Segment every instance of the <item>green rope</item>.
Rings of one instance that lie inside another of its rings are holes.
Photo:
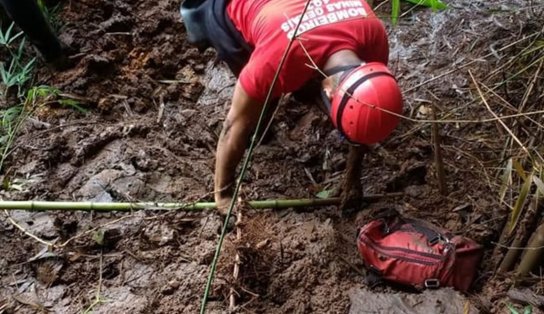
[[[307,0],[294,32],[287,46],[281,59],[268,92],[255,129],[248,151],[239,176],[237,180],[234,192],[227,213],[211,267],[210,273],[206,284],[200,310],[200,314],[205,314],[210,289],[213,281],[216,268],[222,245],[226,234],[228,222],[235,204],[239,190],[253,152],[258,133],[265,115],[266,109],[272,95],[273,89],[278,78],[281,69],[294,40],[296,38],[298,30],[311,1],[312,0]]]

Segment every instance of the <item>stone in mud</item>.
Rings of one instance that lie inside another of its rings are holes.
[[[96,197],[101,193],[106,191],[106,189],[110,187],[111,183],[123,175],[122,171],[117,170],[107,169],[92,177],[87,182],[78,192],[78,196],[80,196],[85,199],[90,199]]]
[[[399,292],[395,293],[385,292],[376,292],[360,289],[353,289],[350,293],[350,307],[349,314],[378,313],[414,314],[445,313],[464,313],[475,314],[480,312],[470,303],[469,300],[456,291],[450,288],[444,288],[436,290],[426,290],[421,293],[409,293]]]
[[[19,210],[11,211],[11,217],[22,227],[27,231],[39,237],[46,239],[52,239],[57,236],[56,229],[54,226],[54,221],[52,217],[48,214],[44,212],[34,213],[26,211]]]
[[[198,99],[197,107],[210,105],[213,106],[224,103],[229,100],[234,89],[234,83],[236,79],[234,78],[228,68],[222,65],[214,65],[212,61],[208,65],[206,72],[206,76],[201,83],[206,87]]]
[[[133,293],[129,287],[106,287],[103,292],[103,297],[109,301],[102,303],[93,308],[93,313],[142,313],[148,303],[147,296]]]
[[[222,224],[222,219],[219,217],[215,215],[208,215],[210,216],[203,217],[200,221],[201,229],[200,227],[199,235],[202,239],[209,240],[214,240],[217,236],[218,233],[220,233]]]
[[[144,235],[152,242],[159,246],[163,246],[170,242],[174,239],[174,231],[170,226],[163,224],[158,225],[152,225],[148,227],[144,230]]]

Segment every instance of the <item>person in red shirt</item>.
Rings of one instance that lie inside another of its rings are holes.
[[[311,0],[307,12],[301,15],[308,0],[186,0],[181,7],[182,18],[188,33],[188,40],[201,48],[212,46],[217,50],[219,58],[227,63],[237,78],[230,109],[228,113],[217,145],[215,175],[215,198],[220,212],[224,214],[231,200],[236,169],[248,144],[250,136],[254,131],[261,111],[282,57],[290,40],[294,41],[272,91],[272,96],[275,100],[283,94],[299,91],[316,78],[321,80],[321,91],[324,106],[334,125],[351,144],[347,164],[347,172],[342,189],[342,209],[361,205],[362,189],[360,181],[362,158],[369,146],[386,138],[398,124],[398,116],[402,111],[402,97],[397,82],[386,66],[388,61],[388,47],[387,36],[383,25],[364,0]],[[300,26],[296,31],[297,24],[302,19]]]

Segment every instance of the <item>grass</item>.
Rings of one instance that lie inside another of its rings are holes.
[[[446,4],[439,0],[405,0],[405,1],[415,5],[415,7],[419,6],[430,7],[434,11],[443,10],[447,8]],[[401,9],[401,5],[400,0],[391,0],[391,21],[393,25],[397,24],[400,15]]]
[[[4,31],[0,28],[0,52],[8,56],[8,60],[0,62],[0,76],[1,80],[0,89],[0,97],[4,103],[4,108],[0,109],[0,172],[3,171],[5,160],[10,154],[17,134],[26,119],[38,108],[55,103],[65,107],[72,108],[85,114],[86,110],[80,106],[79,102],[73,99],[62,97],[61,92],[56,88],[42,85],[38,86],[34,86],[32,81],[36,63],[36,58],[27,56],[25,52],[25,40],[22,32],[14,32],[14,25],[13,23]]]

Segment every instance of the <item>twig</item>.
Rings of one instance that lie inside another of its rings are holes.
[[[533,250],[537,250],[544,249],[544,246],[532,247],[511,246],[509,246],[496,242],[492,242],[490,243],[499,247],[511,250],[526,250],[528,251]]]
[[[519,108],[519,111],[523,111],[524,108],[529,98],[530,94],[531,94],[536,81],[539,76],[540,71],[544,62],[544,58],[542,58],[536,71],[533,76],[525,93],[521,104]]]
[[[236,306],[235,290],[234,286],[238,280],[240,268],[240,256],[238,250],[236,250],[233,272],[233,285],[230,289],[229,306],[230,311],[232,312],[235,310]],[[239,244],[242,238],[242,231],[241,227],[242,219],[242,207],[241,205],[237,212],[236,229],[236,239]]]
[[[156,122],[158,125],[161,121],[164,113],[165,105],[164,100],[162,95],[161,94],[159,102],[160,101],[159,107],[158,114]]]
[[[256,145],[257,147],[261,145],[268,132],[279,109],[285,102],[286,97],[282,96],[278,101],[275,108],[274,107],[274,111],[272,114],[269,118],[268,123],[261,135],[261,136]]]
[[[365,275],[360,269],[356,267],[348,261],[347,260],[346,258],[340,255],[338,255],[340,261],[344,262],[349,267],[360,275],[364,277]]]
[[[488,92],[492,94],[504,103],[503,107],[505,107],[516,112],[522,115],[520,116],[526,118],[530,121],[539,127],[543,129],[544,129],[544,125],[540,123],[534,119],[529,116],[527,116],[522,113],[520,113],[520,109],[516,108],[491,88],[485,85],[482,86],[488,91]]]
[[[64,247],[74,240],[75,240],[95,231],[96,231],[105,227],[116,223],[126,219],[131,218],[135,215],[132,214],[131,215],[127,215],[101,225],[94,228],[88,230],[72,237],[67,240],[59,245],[54,245],[55,248],[62,248]]]
[[[102,276],[103,270],[103,251],[101,248],[99,263],[99,279],[95,299],[91,305],[82,313],[87,314],[91,313],[92,309],[97,305],[104,302],[101,297]]]
[[[478,84],[471,71],[469,70],[468,72],[472,79],[474,84],[484,104],[488,110],[495,118],[499,118],[496,113],[492,110],[484,96]],[[531,156],[530,152],[528,150],[515,134],[510,129],[500,118],[498,121],[503,127],[518,144],[524,151],[527,155]]]
[[[10,215],[8,211],[4,209],[4,213],[5,213],[9,222],[16,227],[21,231],[28,236],[32,238],[38,242],[48,246],[49,247],[53,247],[54,245],[53,243],[46,241],[33,234],[29,232],[15,221]]]
[[[405,91],[407,93],[412,91],[418,88],[431,82],[446,76],[462,69],[479,61],[484,58],[494,55],[496,52],[500,52],[515,45],[519,43],[535,36],[540,33],[534,33],[534,34],[527,36],[509,44],[495,51],[493,51],[479,58],[466,63],[454,69],[450,70],[430,79],[424,81],[410,88]]]

